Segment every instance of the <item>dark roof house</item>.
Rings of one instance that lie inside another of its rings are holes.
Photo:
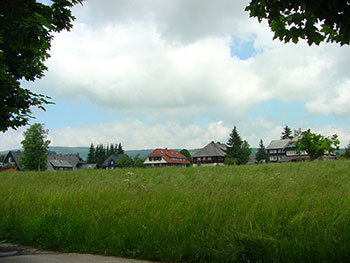
[[[204,165],[205,166],[210,166],[223,165],[226,155],[227,146],[226,145],[219,142],[216,143],[213,141],[204,147],[199,151],[192,156],[194,166]]]
[[[117,167],[117,161],[122,159],[124,155],[125,154],[119,154],[115,153],[110,156],[103,162],[102,167],[104,169],[113,169]]]
[[[5,157],[3,161],[3,165],[5,166],[7,164],[11,164],[15,169],[19,170],[23,169],[22,168],[19,161],[22,154],[22,152],[18,150],[19,151],[9,151],[7,155]]]
[[[75,170],[80,169],[81,166],[85,164],[85,161],[78,155],[80,154],[58,154],[54,155],[48,155],[47,159],[48,161],[48,170]]]

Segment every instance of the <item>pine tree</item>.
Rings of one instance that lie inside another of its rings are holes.
[[[124,151],[122,147],[121,143],[119,143],[117,153],[120,154],[124,154]]]
[[[229,139],[227,145],[227,157],[238,160],[240,154],[240,150],[243,142],[242,141],[240,136],[237,131],[236,126],[234,126],[234,128],[229,136]]]
[[[263,143],[263,142],[262,138],[260,141],[258,150],[256,156],[256,161],[259,163],[263,162],[267,160],[267,153],[265,147]]]
[[[27,170],[47,170],[47,161],[48,149],[50,142],[47,138],[48,134],[48,130],[45,130],[43,124],[36,123],[32,125],[23,133],[24,139],[21,143],[23,147],[23,153],[20,160],[22,166]]]
[[[284,128],[284,129],[281,134],[282,134],[281,139],[293,139],[292,131],[288,126],[287,124]]]
[[[242,140],[237,130],[236,126],[234,126],[234,128],[231,133],[230,132],[229,139],[227,144],[226,157],[227,161],[224,163],[231,164],[235,163],[239,165],[241,164],[245,164],[249,161],[249,157],[251,152],[251,150],[247,141],[242,141]]]
[[[92,142],[89,149],[89,152],[87,158],[87,163],[94,163],[96,162],[95,155],[95,148]]]

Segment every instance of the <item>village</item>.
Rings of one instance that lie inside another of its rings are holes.
[[[186,149],[179,150],[164,148],[157,148],[151,151],[147,156],[142,158],[138,155],[133,158],[127,155],[122,148],[121,144],[109,145],[105,148],[102,144],[95,147],[92,143],[86,161],[78,153],[74,154],[60,154],[52,153],[47,155],[46,165],[42,165],[43,170],[54,171],[75,170],[98,169],[112,169],[130,167],[151,168],[174,167],[238,165],[245,164],[250,165],[255,164],[309,161],[314,159],[308,149],[300,147],[300,140],[303,136],[301,130],[294,130],[294,135],[292,135],[292,130],[286,125],[279,139],[271,141],[265,149],[262,139],[259,146],[260,147],[253,152],[246,141],[241,138],[235,126],[230,136],[228,143],[224,143],[212,141],[203,147],[192,152],[192,154]],[[22,151],[18,150],[16,151],[9,151],[1,163],[1,170],[12,171],[17,171],[26,170],[21,161]],[[328,138],[324,137],[329,140],[329,148],[323,150],[323,152],[316,158],[320,160],[334,160],[340,156],[338,147],[339,141],[335,139],[333,141]],[[347,158],[350,152],[350,147],[345,149],[343,157]],[[307,131],[304,131],[304,138],[305,136]],[[236,152],[231,151],[236,148]]]

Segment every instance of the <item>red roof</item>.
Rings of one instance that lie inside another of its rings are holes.
[[[190,164],[189,160],[182,154],[178,151],[176,150],[172,150],[165,148],[166,149],[157,148],[148,155],[148,157],[159,156],[163,157],[166,161],[168,163],[188,164]]]

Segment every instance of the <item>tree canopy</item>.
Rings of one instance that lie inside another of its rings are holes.
[[[20,159],[20,162],[24,169],[29,170],[47,170],[47,161],[48,149],[50,142],[47,138],[48,134],[48,130],[45,130],[43,124],[36,123],[32,125],[23,133],[24,139],[21,143],[23,148],[23,153]]]
[[[257,152],[256,155],[256,161],[259,163],[265,162],[267,159],[267,154],[266,149],[263,143],[263,141],[264,140],[260,139],[259,147]]]
[[[247,141],[243,141],[240,136],[237,130],[236,126],[234,126],[234,128],[230,134],[229,139],[227,143],[227,147],[226,154],[225,164],[246,164],[249,160],[249,158],[251,151],[250,147]]]
[[[297,147],[299,152],[302,151],[306,151],[309,156],[311,161],[321,157],[327,153],[335,153],[335,151],[339,149],[340,140],[339,142],[338,137],[335,133],[332,137],[326,137],[320,134],[318,134],[312,133],[310,129],[306,130],[308,131],[303,131],[302,134],[301,138],[299,138],[296,144]]]
[[[50,5],[40,3],[34,0],[0,0],[0,85],[1,89],[0,96],[0,131],[5,132],[9,127],[14,129],[27,124],[32,115],[31,107],[35,106],[45,111],[44,105],[50,103],[50,97],[40,94],[36,94],[23,86],[20,81],[24,80],[29,81],[33,81],[42,77],[47,67],[43,64],[49,55],[53,33],[71,29],[74,16],[72,16],[70,8],[74,5],[82,2],[82,0],[52,0]]]
[[[183,149],[179,152],[182,154],[186,157],[191,164],[191,165],[193,164],[193,160],[192,157],[190,153],[187,149]]]
[[[286,125],[283,130],[281,134],[281,139],[293,139],[292,130],[292,129],[287,126],[289,125]]]
[[[251,17],[257,17],[260,23],[263,19],[267,19],[270,27],[274,34],[274,39],[278,38],[282,41],[289,42],[291,39],[295,44],[301,39],[306,39],[309,45],[315,44],[318,45],[323,41],[339,43],[341,46],[345,44],[349,45],[350,41],[350,5],[349,1],[341,0],[317,0],[319,1],[305,0],[252,0],[245,10],[249,12]]]

